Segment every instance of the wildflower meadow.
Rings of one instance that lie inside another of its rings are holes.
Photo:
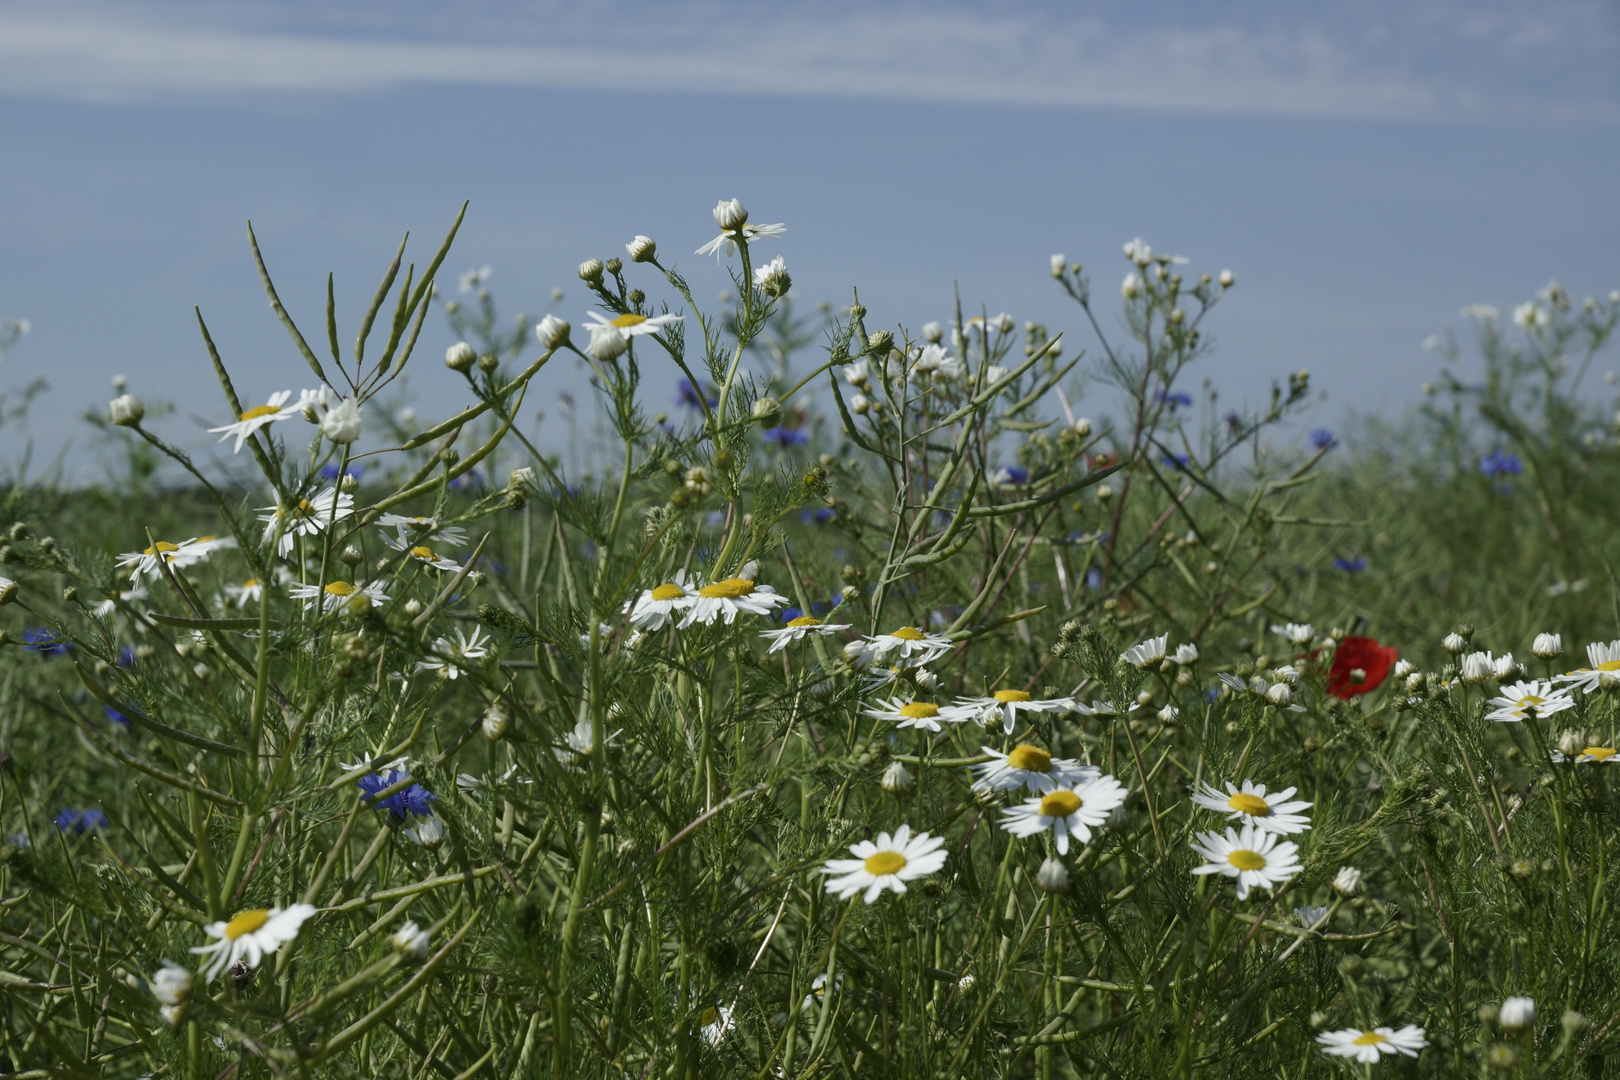
[[[620,255],[581,263],[577,296],[513,325],[480,272],[447,271],[460,218],[426,258],[401,246],[365,307],[340,305],[333,282],[283,282],[249,230],[247,248],[302,381],[288,386],[217,348],[199,311],[197,370],[221,391],[207,435],[187,430],[135,375],[90,422],[108,463],[105,483],[74,487],[7,469],[0,496],[0,1074],[6,1077],[775,1078],[1620,1077],[1620,927],[1608,864],[1620,864],[1620,399],[1605,366],[1620,297],[1576,298],[1555,283],[1515,310],[1475,306],[1436,338],[1433,379],[1411,411],[1338,432],[1322,427],[1308,371],[1283,372],[1257,401],[1227,396],[1217,381],[1219,308],[1243,301],[1241,275],[1131,240],[1116,266],[1049,262],[1073,319],[1056,328],[941,296],[936,320],[912,327],[850,295],[818,307],[792,289],[792,231],[727,199],[679,245],[635,234]],[[408,400],[402,379],[428,320],[449,324],[462,401]],[[577,366],[585,388],[536,426],[536,378]]]

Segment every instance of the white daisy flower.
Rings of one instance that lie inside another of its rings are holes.
[[[332,523],[353,514],[353,500],[350,495],[337,492],[335,488],[328,488],[311,499],[301,499],[297,507],[291,510],[283,524],[278,554],[285,556],[291,552],[298,536],[313,536],[321,533]],[[269,540],[282,513],[280,506],[261,507],[260,520],[266,523],[265,540]]]
[[[710,1006],[701,1016],[700,1021],[702,1025],[701,1034],[704,1041],[711,1048],[718,1045],[727,1033],[734,1025],[733,1016],[734,1008],[730,1006]]]
[[[1284,835],[1298,833],[1310,828],[1309,817],[1299,812],[1312,806],[1310,802],[1290,801],[1297,788],[1291,787],[1269,794],[1265,785],[1244,780],[1241,789],[1227,781],[1225,794],[1206,782],[1192,794],[1193,801],[1206,808],[1225,814],[1229,820],[1242,822],[1266,831]]]
[[[865,388],[870,380],[870,366],[867,357],[863,356],[851,364],[842,366],[840,370],[846,381],[856,388]]]
[[[324,586],[299,583],[292,586],[288,593],[291,598],[305,600],[305,610],[313,609],[318,602],[322,612],[329,612],[340,606],[356,603],[369,607],[377,607],[388,601],[381,582],[373,582],[357,585],[335,579]]]
[[[1551,680],[1531,680],[1502,686],[1500,695],[1489,700],[1488,704],[1496,707],[1484,718],[1501,722],[1517,722],[1527,719],[1543,718],[1574,707],[1575,702],[1566,691],[1555,688]]]
[[[103,618],[109,617],[116,612],[119,600],[127,604],[133,601],[148,599],[149,591],[143,587],[137,587],[127,590],[120,590],[115,598],[108,598],[95,605],[92,609],[92,613],[97,616]]]
[[[1006,809],[1002,828],[1016,836],[1027,838],[1051,829],[1059,856],[1068,854],[1070,835],[1085,843],[1091,839],[1093,828],[1100,828],[1115,809],[1124,805],[1128,792],[1113,776],[1095,775],[1074,787],[1058,788]]]
[[[781,223],[756,225],[747,223],[748,213],[738,199],[722,200],[714,209],[713,216],[721,231],[719,236],[697,249],[696,253],[702,255],[715,254],[718,258],[722,250],[727,257],[735,255],[737,241],[751,242],[757,239],[778,237],[786,232],[786,225]]]
[[[696,621],[708,626],[721,617],[727,625],[733,624],[738,614],[769,615],[774,607],[787,605],[788,599],[775,591],[771,586],[759,584],[750,577],[736,577],[718,581],[698,589],[691,606],[678,627],[684,630]]]
[[[436,813],[430,811],[426,818],[412,818],[413,823],[402,828],[401,832],[420,846],[429,850],[437,848],[442,842],[446,832],[443,821]]]
[[[301,414],[303,402],[287,405],[292,393],[288,390],[275,393],[270,396],[267,404],[251,408],[241,414],[237,422],[207,430],[211,433],[222,433],[219,441],[223,442],[235,435],[236,443],[232,453],[240,452],[245,440],[254,432],[272,423],[288,419]]]
[[[901,825],[892,836],[882,831],[874,841],[862,841],[849,847],[855,859],[829,859],[822,871],[829,876],[826,888],[842,900],[865,890],[865,903],[872,904],[886,888],[900,894],[907,892],[906,882],[932,874],[943,868],[947,853],[940,851],[945,839],[922,833],[912,836],[908,825]]]
[[[1230,673],[1220,673],[1219,678],[1222,683],[1237,693],[1257,695],[1264,703],[1286,711],[1298,713],[1305,711],[1304,707],[1292,702],[1292,690],[1287,682],[1272,683],[1259,676],[1252,677],[1248,682]]]
[[[148,982],[149,989],[161,1006],[181,1006],[189,997],[194,987],[194,977],[188,969],[165,959],[160,968]]]
[[[995,715],[999,715],[1002,721],[1004,733],[1010,736],[1015,730],[1017,713],[1021,711],[1030,712],[1063,712],[1074,711],[1075,703],[1070,698],[1044,699],[1034,699],[1029,692],[1013,689],[1001,689],[986,697],[958,699],[956,705],[986,717],[986,723],[992,723]]]
[[[210,982],[236,962],[244,962],[249,969],[256,968],[264,956],[274,954],[282,944],[295,938],[302,923],[316,913],[316,908],[308,904],[299,903],[286,908],[254,909],[241,912],[228,921],[216,922],[205,927],[204,932],[217,940],[207,945],[190,949],[191,953],[209,956],[205,971],[205,981]]]
[[[1460,670],[1464,682],[1477,682],[1502,679],[1515,667],[1511,652],[1500,657],[1495,657],[1488,651],[1471,653],[1463,657]]]
[[[1587,647],[1589,666],[1572,671],[1558,678],[1565,682],[1584,693],[1591,693],[1602,685],[1606,675],[1611,682],[1620,679],[1620,639],[1606,643],[1598,642],[1589,643]]]
[[[1556,763],[1620,763],[1616,747],[1588,744],[1569,755],[1557,749],[1551,750],[1551,760]]]
[[[453,643],[449,637],[438,637],[433,644],[433,655],[418,662],[416,666],[417,670],[435,670],[443,679],[454,680],[464,671],[473,669],[490,654],[490,639],[483,637],[481,627],[474,626],[471,636],[464,634],[460,627],[452,628],[456,639]]]
[[[468,536],[463,528],[453,526],[441,527],[436,517],[410,517],[386,512],[377,519],[376,524],[384,529],[395,529],[401,542],[410,537],[417,543],[457,547],[465,545]]]
[[[1024,743],[1003,754],[987,746],[981,746],[982,752],[995,760],[969,766],[976,777],[973,789],[983,791],[1002,791],[1023,788],[1042,795],[1061,788],[1071,789],[1101,775],[1097,766],[1081,764],[1073,759],[1055,759],[1048,751]]]
[[[630,623],[639,630],[647,632],[657,631],[687,611],[693,604],[699,587],[695,578],[688,576],[684,570],[677,570],[669,582],[642,592],[639,598],[626,605],[625,609],[630,615]]]
[[[460,571],[461,563],[439,554],[424,544],[411,545],[410,540],[397,533],[395,537],[384,536],[383,540],[386,545],[396,550],[405,552],[410,560],[419,564],[443,571]]]
[[[1310,623],[1289,623],[1271,625],[1272,632],[1283,636],[1291,643],[1300,647],[1308,646],[1311,642],[1315,635],[1315,629]]]
[[[587,318],[593,321],[587,323],[583,326],[593,337],[610,327],[626,338],[656,333],[660,329],[669,324],[682,321],[684,316],[670,313],[654,316],[648,316],[632,313],[625,313],[610,320],[595,311],[587,313]]]
[[[1310,929],[1317,928],[1326,918],[1331,908],[1324,906],[1302,906],[1294,909],[1294,914],[1301,926]]]
[[[936,732],[942,731],[941,723],[960,723],[971,719],[972,713],[953,706],[940,706],[934,703],[918,701],[907,701],[897,698],[892,698],[862,711],[867,716],[895,723],[901,728],[924,728]]]
[[[788,622],[783,628],[761,632],[761,636],[772,642],[767,654],[777,652],[812,635],[830,635],[849,628],[850,624],[827,624],[812,616],[800,616]]]
[[[1168,635],[1166,634],[1139,643],[1121,654],[1121,659],[1141,670],[1156,670],[1161,665],[1167,650]]]
[[[1179,665],[1186,666],[1196,663],[1199,658],[1199,651],[1196,645],[1191,643],[1186,643],[1179,646],[1169,658]]]
[[[160,557],[171,569],[179,570],[205,560],[213,548],[201,547],[197,538],[191,538],[177,543],[158,541],[141,551],[121,554],[116,564],[118,568],[129,570],[132,582],[138,584],[142,574],[156,579],[161,577],[159,562]]]
[[[808,1010],[819,1006],[822,999],[826,996],[828,981],[826,973],[822,971],[812,982],[809,992],[801,1002],[801,1011]],[[836,974],[832,984],[835,992],[842,989],[844,978],[842,972]]]
[[[846,654],[858,666],[863,668],[895,652],[898,658],[910,665],[925,665],[950,651],[954,643],[944,636],[929,634],[910,626],[903,626],[890,633],[867,636],[853,646],[859,657],[851,655],[851,649],[846,647]]]
[[[1289,841],[1279,841],[1277,834],[1246,823],[1240,831],[1228,828],[1224,836],[1213,832],[1198,834],[1192,842],[1193,849],[1210,861],[1192,869],[1195,875],[1219,874],[1237,879],[1237,899],[1246,900],[1252,887],[1273,889],[1300,871],[1297,845]]]
[[[1362,1064],[1375,1064],[1383,1055],[1402,1054],[1409,1057],[1417,1057],[1420,1050],[1428,1045],[1424,1029],[1415,1025],[1408,1025],[1398,1030],[1382,1027],[1366,1030],[1350,1028],[1318,1035],[1316,1040],[1329,1055],[1353,1058]]]

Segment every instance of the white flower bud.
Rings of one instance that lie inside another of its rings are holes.
[[[1414,672],[1417,668],[1408,660],[1402,659],[1397,662],[1392,670],[1392,676],[1398,679],[1402,679]]]
[[[185,1009],[184,1005],[162,1005],[159,1010],[160,1016],[164,1025],[172,1030],[177,1029],[184,1018]]]
[[[1172,725],[1178,722],[1180,718],[1180,712],[1178,708],[1172,705],[1166,704],[1157,714],[1161,722],[1167,725]]]
[[[1144,284],[1142,278],[1134,271],[1127,274],[1121,285],[1121,295],[1127,299],[1133,299],[1140,295]]]
[[[1062,279],[1067,262],[1065,254],[1054,254],[1050,256],[1050,268],[1051,276],[1055,279]]]
[[[329,410],[322,419],[320,426],[322,434],[330,441],[337,444],[351,444],[359,438],[362,426],[362,413],[358,401],[352,397],[348,397]]]
[[[931,321],[924,324],[922,328],[922,335],[926,343],[936,344],[942,341],[943,337],[943,331],[940,323],[936,321]]]
[[[957,981],[956,988],[959,993],[965,995],[971,993],[976,986],[976,978],[971,974],[963,974]]]
[[[422,607],[420,601],[415,598],[411,598],[406,601],[403,609],[406,615],[413,617],[420,614]]]
[[[936,674],[925,669],[919,669],[913,673],[912,677],[920,689],[929,692],[936,691],[940,684],[940,679]]]
[[[1073,430],[1078,437],[1082,439],[1088,438],[1092,431],[1092,422],[1087,418],[1083,417],[1076,420],[1073,426]]]
[[[151,992],[160,1005],[171,1006],[180,1006],[190,997],[194,983],[193,974],[185,968],[165,960],[162,967],[154,974],[149,982]]]
[[[126,393],[109,402],[109,415],[111,423],[120,426],[136,427],[144,417],[144,404],[132,395]]]
[[[1514,996],[1504,1000],[1499,1008],[1498,1022],[1504,1030],[1516,1032],[1525,1030],[1535,1025],[1536,1007],[1534,1000],[1528,997]]]
[[[1292,704],[1292,690],[1286,682],[1279,682],[1272,685],[1266,690],[1265,695],[1270,702],[1279,707],[1285,707]]]
[[[491,705],[482,718],[481,729],[484,736],[490,741],[499,741],[507,732],[510,726],[510,718],[498,703]]]
[[[1443,648],[1448,652],[1455,655],[1461,654],[1466,648],[1467,644],[1461,635],[1454,632],[1448,635],[1443,639],[1442,644]]]
[[[715,221],[722,231],[730,232],[741,228],[748,221],[748,212],[738,199],[733,198],[729,200],[723,200],[718,203],[712,212]]]
[[[1563,648],[1560,633],[1540,633],[1535,637],[1531,652],[1538,658],[1544,660],[1551,660],[1562,654]]]
[[[1217,280],[1223,288],[1230,288],[1235,282],[1235,277],[1232,271],[1228,269],[1223,269],[1220,273]]]
[[[18,590],[18,586],[16,582],[8,578],[0,577],[0,606],[10,603],[16,596]]]
[[[619,328],[610,324],[593,327],[587,349],[591,356],[600,361],[607,362],[615,360],[627,351],[630,341],[629,337]]]
[[[1171,658],[1177,665],[1191,665],[1199,659],[1199,652],[1197,646],[1191,643],[1186,643],[1177,647]]]
[[[477,359],[477,354],[470,344],[464,341],[458,341],[447,349],[445,357],[445,365],[452,370],[459,372],[465,372],[471,370]]]
[[[870,409],[870,401],[864,394],[856,394],[851,398],[850,405],[851,412],[856,415],[863,415]]]
[[[1066,891],[1070,882],[1070,875],[1065,865],[1057,859],[1049,857],[1043,862],[1036,875],[1037,884],[1046,893],[1058,893]],[[1055,255],[1054,259],[1062,258]]]
[[[551,350],[568,342],[571,328],[570,322],[548,313],[535,327],[536,336],[542,347]]]
[[[1423,673],[1414,671],[1407,675],[1405,685],[1408,693],[1415,693],[1423,688],[1426,682],[1426,678]]]
[[[1347,898],[1355,897],[1361,893],[1363,876],[1360,870],[1351,866],[1343,866],[1338,869],[1332,883],[1333,889],[1341,895]]]
[[[897,760],[891,762],[882,775],[880,782],[883,789],[892,794],[902,794],[910,790],[913,785],[913,777],[902,762]]]
[[[410,960],[419,962],[427,958],[430,947],[430,935],[426,930],[422,929],[413,921],[408,921],[392,935],[391,942],[395,950],[402,956]]]
[[[638,234],[626,247],[627,253],[632,261],[638,263],[650,262],[655,258],[656,244],[652,238]]]
[[[592,258],[584,261],[579,265],[578,275],[581,280],[592,286],[600,286],[603,279],[604,267],[601,261]]]

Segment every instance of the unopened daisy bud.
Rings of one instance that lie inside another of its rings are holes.
[[[510,719],[502,707],[497,703],[491,705],[482,718],[481,727],[482,732],[489,741],[499,741],[506,733],[510,726]]]
[[[1406,676],[1405,687],[1409,693],[1415,693],[1423,689],[1427,681],[1424,673],[1413,671]]]
[[[1098,500],[1105,503],[1112,499],[1114,493],[1112,487],[1107,484],[1099,484],[1096,489],[1095,493]]]
[[[627,253],[632,261],[638,263],[650,262],[655,258],[656,244],[652,238],[638,234],[626,246]]]
[[[412,921],[408,921],[390,937],[394,948],[399,954],[407,959],[419,962],[426,959],[430,946],[430,934]]]
[[[626,352],[629,346],[629,336],[616,326],[606,325],[592,332],[587,350],[597,360],[605,362],[615,360]]]
[[[1416,670],[1416,666],[1407,660],[1403,659],[1397,662],[1392,670],[1392,675],[1398,679],[1403,679]]]
[[[548,350],[556,348],[568,342],[571,328],[571,323],[552,314],[548,314],[535,326],[535,332],[540,345]]]
[[[1571,1037],[1590,1026],[1590,1020],[1582,1014],[1574,1010],[1565,1010],[1560,1022],[1564,1031]]]
[[[1063,254],[1054,254],[1050,256],[1050,270],[1051,276],[1055,279],[1061,279],[1065,271],[1067,259]]]
[[[855,394],[850,401],[850,408],[852,413],[856,415],[863,415],[870,410],[870,401],[864,394]]]
[[[881,357],[893,346],[893,334],[886,330],[878,330],[869,336],[867,342],[867,351]]]
[[[755,401],[751,411],[752,420],[762,428],[774,428],[780,424],[782,417],[782,408],[780,402],[772,397],[762,397]]]
[[[326,412],[320,424],[322,434],[331,442],[342,445],[352,444],[360,437],[363,419],[360,405],[354,397],[348,397]]]
[[[933,672],[923,669],[919,669],[912,673],[912,678],[919,688],[927,692],[932,692],[937,690],[940,684],[939,676]]]
[[[477,353],[470,344],[464,341],[458,341],[447,349],[445,357],[445,365],[452,370],[465,373],[471,369],[477,360]]]
[[[1544,660],[1550,660],[1560,656],[1563,650],[1560,633],[1542,633],[1537,635],[1532,646],[1532,653],[1538,658]]]
[[[586,260],[579,264],[578,275],[581,280],[593,287],[599,287],[603,280],[604,268],[601,261],[592,258]]]
[[[1517,1032],[1533,1026],[1536,1015],[1536,1005],[1531,997],[1514,996],[1504,1000],[1499,1008],[1498,1022],[1504,1030]]]
[[[16,596],[18,589],[17,583],[11,579],[0,577],[0,606],[11,602]]]
[[[163,965],[152,977],[149,984],[152,994],[161,1005],[170,1006],[181,1006],[190,996],[194,983],[194,976],[188,969],[165,960]]]
[[[1505,1072],[1513,1070],[1517,1066],[1519,1054],[1512,1046],[1501,1044],[1491,1047],[1486,1056],[1488,1062],[1492,1068]]]
[[[1073,430],[1076,436],[1082,439],[1088,438],[1092,431],[1092,424],[1088,418],[1083,417],[1076,420],[1073,426]]]
[[[976,986],[976,978],[970,973],[961,976],[956,983],[956,988],[957,992],[965,995],[971,993]]]
[[[933,344],[939,343],[943,338],[943,331],[940,323],[933,321],[924,324],[922,328],[922,334],[925,342]]]
[[[1588,745],[1585,733],[1577,729],[1570,729],[1561,733],[1557,741],[1558,750],[1565,755],[1572,757],[1582,753]]]
[[[1068,889],[1070,878],[1069,872],[1064,864],[1056,858],[1049,857],[1043,862],[1036,875],[1037,884],[1046,893],[1061,893]]]
[[[1223,288],[1230,288],[1235,282],[1235,277],[1232,271],[1224,268],[1220,273],[1217,280]]]
[[[1350,866],[1341,866],[1337,872],[1332,882],[1333,889],[1341,895],[1348,899],[1361,894],[1363,874],[1357,868]]]
[[[1461,654],[1467,647],[1466,641],[1460,634],[1453,632],[1445,637],[1442,642],[1443,649],[1454,655]]]
[[[882,775],[880,782],[883,789],[892,794],[902,794],[911,790],[914,781],[912,775],[902,762],[897,760],[891,762]]]
[[[738,199],[733,198],[729,200],[723,200],[718,203],[712,212],[716,224],[724,231],[733,231],[741,228],[748,221],[748,212]]]
[[[1292,704],[1292,690],[1286,682],[1278,682],[1273,684],[1266,690],[1265,695],[1270,702],[1279,707],[1285,707]]]
[[[1200,655],[1196,644],[1186,643],[1177,647],[1171,658],[1176,664],[1186,666],[1197,662]]]
[[[403,607],[404,612],[407,616],[414,617],[420,614],[423,609],[419,600],[412,598],[406,601]]]
[[[116,398],[109,403],[109,419],[114,425],[134,427],[138,425],[144,416],[144,404],[132,395],[125,393]]]
[[[780,298],[788,293],[792,285],[792,280],[787,270],[782,256],[777,256],[770,262],[754,271],[754,284],[769,297]]]
[[[184,1005],[162,1005],[159,1010],[160,1016],[164,1025],[172,1030],[177,1029],[184,1018],[185,1010]]]
[[[1157,713],[1158,717],[1163,724],[1170,726],[1178,722],[1180,718],[1180,712],[1178,708],[1172,705],[1166,705]]]

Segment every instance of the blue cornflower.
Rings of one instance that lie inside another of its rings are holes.
[[[65,655],[70,643],[59,639],[52,631],[46,630],[28,629],[25,633],[25,647],[37,652],[44,656]]]
[[[478,469],[473,468],[452,480],[449,486],[455,490],[475,490],[484,488],[487,484],[483,475]]]
[[[319,476],[324,479],[336,481],[339,477],[339,465],[329,463],[320,469]],[[363,468],[359,466],[351,466],[345,471],[345,475],[352,477],[359,482]]]
[[[1333,565],[1336,569],[1353,574],[1364,570],[1366,566],[1364,558],[1358,556],[1353,558],[1337,557],[1333,560]]]
[[[1190,407],[1193,403],[1193,398],[1187,393],[1178,391],[1172,392],[1161,389],[1157,392],[1156,400],[1173,410],[1178,407]]]
[[[1013,465],[1002,465],[996,467],[992,473],[991,479],[994,484],[1005,487],[1023,486],[1029,479],[1029,473],[1027,469],[1021,466]]]
[[[801,522],[807,524],[824,525],[836,519],[836,514],[833,509],[826,507],[803,510],[801,514]]]
[[[418,784],[412,784],[375,804],[376,808],[387,810],[395,818],[403,820],[409,816],[428,817],[432,815],[431,803],[438,797]],[[390,769],[382,773],[373,773],[360,778],[357,783],[366,797],[370,797],[402,781],[410,778],[408,773],[397,769]]]
[[[1310,433],[1309,438],[1312,447],[1317,450],[1329,449],[1337,444],[1337,438],[1331,430],[1324,428],[1317,428]]]
[[[768,443],[775,443],[783,447],[808,443],[809,439],[808,433],[802,429],[780,426],[763,430],[762,435],[763,440]]]
[[[127,731],[133,727],[133,722],[129,717],[111,706],[105,706],[104,710],[106,717],[114,726]]]
[[[677,387],[677,399],[678,403],[689,408],[696,409],[701,409],[701,400],[698,392],[689,379],[681,379]],[[713,388],[707,388],[705,396],[710,409],[718,406],[718,396]]]
[[[64,807],[55,818],[55,825],[60,830],[82,836],[85,832],[107,828],[111,822],[100,808],[77,809]]]
[[[128,645],[120,647],[117,658],[117,662],[119,666],[127,667],[135,664],[137,659],[134,648]]]
[[[1503,451],[1499,446],[1489,454],[1482,457],[1479,462],[1479,468],[1486,477],[1494,479],[1506,476],[1520,475],[1523,471],[1522,461],[1515,453]]]
[[[1106,580],[1104,573],[1100,569],[1092,568],[1087,571],[1084,578],[1084,587],[1091,591],[1099,591],[1104,587]]]
[[[1179,469],[1186,469],[1190,461],[1190,456],[1184,454],[1166,453],[1164,456],[1164,464]]]

